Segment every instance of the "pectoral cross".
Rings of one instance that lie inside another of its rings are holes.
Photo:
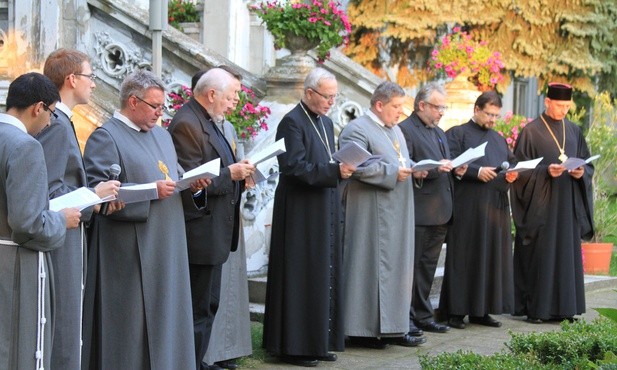
[[[158,167],[161,172],[165,175],[165,180],[171,180],[171,178],[169,176],[169,170],[167,166],[160,160],[158,162]]]
[[[398,159],[401,165],[401,167],[405,167],[406,165],[406,160],[402,155],[399,143],[397,139],[393,144],[394,147],[398,155]]]

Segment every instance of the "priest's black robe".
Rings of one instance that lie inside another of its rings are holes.
[[[448,231],[444,281],[442,285],[440,304],[440,311],[452,315],[483,316],[487,314],[513,313],[512,243],[510,210],[508,196],[509,185],[505,180],[505,173],[501,172],[493,181],[483,182],[477,178],[481,167],[499,167],[505,161],[514,164],[515,159],[504,138],[492,129],[484,129],[471,119],[469,122],[452,128],[446,132],[448,143],[452,156],[456,157],[469,148],[476,147],[487,141],[485,156],[471,163],[463,177],[455,182],[454,191],[454,221]]]
[[[273,355],[325,356],[329,351],[342,351],[344,347],[344,336],[341,301],[342,268],[341,215],[340,197],[337,188],[339,180],[339,163],[331,163],[327,147],[318,134],[323,138],[322,124],[325,129],[330,151],[334,151],[334,135],[332,121],[324,115],[320,118],[299,104],[284,117],[278,127],[276,139],[285,138],[286,153],[279,155],[280,179],[275,194],[268,273],[263,342],[264,348]]]
[[[516,227],[514,258],[515,314],[546,320],[553,318],[566,318],[585,312],[585,302],[581,247],[581,239],[593,236],[591,180],[595,168],[590,164],[585,165],[585,174],[579,179],[572,178],[567,172],[553,179],[548,172],[548,165],[562,163],[558,158],[560,154],[557,144],[542,120],[537,118],[523,129],[515,147],[514,153],[519,161],[544,157],[534,170],[523,172],[513,184],[511,195],[513,215]],[[565,154],[569,157],[588,158],[590,153],[580,128],[570,121],[565,120]],[[562,121],[556,121],[542,114],[561,146],[563,135]]]

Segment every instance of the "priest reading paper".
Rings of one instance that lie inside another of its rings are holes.
[[[546,108],[542,114],[523,129],[515,147],[514,153],[518,161],[523,161],[543,157],[535,169],[521,173],[519,178],[513,185],[511,193],[512,208],[516,231],[514,258],[515,314],[527,316],[527,320],[533,323],[540,323],[547,320],[569,319],[585,312],[585,303],[581,249],[581,239],[593,237],[591,182],[594,169],[590,162],[569,171],[564,164],[570,157],[589,158],[591,154],[580,128],[565,117],[572,105],[572,89],[568,84],[550,83],[544,103]]]

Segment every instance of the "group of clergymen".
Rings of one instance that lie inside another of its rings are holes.
[[[369,164],[354,166],[333,160],[336,147],[333,123],[326,115],[339,94],[335,76],[319,67],[307,75],[301,101],[279,122],[276,137],[285,141],[286,152],[278,156],[280,177],[275,196],[269,261],[263,347],[289,365],[309,366],[338,359],[332,351],[344,351],[345,343],[381,349],[390,344],[413,347],[425,342],[424,331],[444,333],[471,323],[498,327],[502,324],[488,314],[526,315],[530,322],[569,319],[585,310],[579,239],[593,232],[589,201],[591,164],[569,171],[561,163],[568,157],[586,158],[590,155],[579,128],[565,118],[571,104],[572,88],[563,84],[549,84],[545,112],[521,132],[513,155],[503,138],[491,128],[500,116],[501,98],[494,92],[485,92],[477,99],[471,121],[444,132],[437,126],[447,107],[444,88],[429,82],[416,95],[413,114],[399,124],[406,92],[394,82],[384,82],[374,90],[367,113],[349,123],[339,135],[339,148],[352,141],[378,158]],[[157,125],[165,109],[165,85],[149,71],[132,72],[120,85],[120,109],[89,136],[82,156],[71,119],[74,106],[88,103],[96,83],[87,54],[74,50],[58,49],[47,58],[43,72],[20,75],[9,86],[5,114],[0,114],[0,343],[0,369],[202,369],[237,368],[234,359],[251,353],[245,266],[239,209],[242,191],[253,186],[254,164],[236,158],[237,136],[224,116],[236,108],[242,78],[224,65],[194,75],[191,100],[176,112],[167,130]],[[127,204],[117,200],[80,211],[71,208],[50,212],[49,200],[87,186],[99,196],[117,195],[121,185],[156,183],[158,199]],[[429,295],[443,241],[447,242],[446,267],[439,308],[448,325],[437,323]],[[175,188],[181,174],[219,157],[221,164],[219,177],[198,179],[182,192]],[[485,157],[454,169],[450,159],[486,141]],[[542,157],[536,169],[518,173],[499,166]],[[442,162],[435,169],[415,171],[411,165],[426,158]],[[517,229],[513,256],[508,192]]]

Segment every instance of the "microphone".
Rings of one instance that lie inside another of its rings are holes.
[[[121,172],[121,167],[117,164],[112,164],[109,169],[110,173],[108,181],[109,180],[117,180]],[[109,202],[105,202],[101,207],[100,212],[100,214],[102,214],[106,215],[108,210]]]
[[[510,167],[510,166],[509,162],[505,161],[500,165],[501,166],[494,169],[494,171],[498,174],[507,171]]]

